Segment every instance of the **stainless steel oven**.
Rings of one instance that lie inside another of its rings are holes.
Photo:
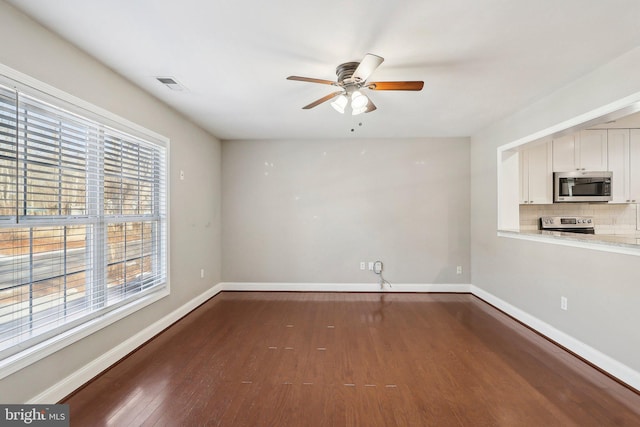
[[[545,216],[540,218],[539,225],[540,230],[568,232],[584,234],[595,234],[595,224],[592,217],[578,216]]]
[[[612,200],[611,190],[612,172],[606,171],[600,171],[596,172],[590,171],[577,171],[573,172],[558,172],[554,173],[554,202],[606,202]]]

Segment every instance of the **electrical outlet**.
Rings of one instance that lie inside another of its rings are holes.
[[[185,176],[184,171],[182,170],[180,170],[180,180],[184,180]]]
[[[463,269],[461,265],[457,266],[456,273],[457,275],[461,275],[463,273]]]
[[[368,265],[368,270],[373,271],[374,267],[374,262],[369,262]]]
[[[374,267],[373,269],[374,273],[379,274],[382,272],[383,268],[383,264],[381,261],[377,261],[374,263]]]
[[[360,270],[365,270],[366,268],[366,263],[367,262],[363,261],[361,262],[360,263]]]
[[[562,296],[561,295],[561,299],[560,308],[563,310],[568,310],[568,300],[566,297]]]
[[[203,278],[204,278],[205,271],[206,270],[202,269],[200,271],[200,277]]]

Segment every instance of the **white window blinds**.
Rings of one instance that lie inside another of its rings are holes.
[[[166,148],[162,144],[133,135],[95,119],[82,116],[7,87],[0,86],[0,359],[6,357],[102,315],[166,285],[166,192]]]
[[[17,118],[17,94],[13,91],[0,86],[0,221],[6,218],[17,213],[16,195],[17,197],[16,185],[17,147],[16,143],[17,139],[16,116]]]

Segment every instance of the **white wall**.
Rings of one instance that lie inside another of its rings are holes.
[[[424,138],[410,139],[280,140],[276,141],[224,141],[223,146],[223,280],[234,282],[377,283],[378,277],[368,271],[359,271],[359,261],[383,260],[385,268],[384,277],[392,283],[427,284],[470,283],[469,266],[469,138]],[[456,265],[462,265],[464,274],[456,275]]]
[[[0,380],[0,393],[3,403],[27,401],[184,304],[220,281],[220,173],[221,145],[219,141],[155,99],[96,61],[31,20],[0,0],[0,40],[4,40],[0,49],[0,63],[98,106],[171,139],[170,163],[171,171],[170,183],[171,295],[156,303],[26,368]],[[180,169],[187,171],[183,182],[177,178]],[[200,268],[206,268],[206,279],[200,279]]]
[[[497,147],[542,130],[640,91],[640,47],[624,55],[523,110],[474,135],[471,144],[471,188],[472,276],[473,284],[640,373],[640,335],[637,328],[640,323],[640,261],[639,257],[505,238],[496,236],[497,198]],[[567,296],[569,304],[568,311],[560,311],[560,296]]]

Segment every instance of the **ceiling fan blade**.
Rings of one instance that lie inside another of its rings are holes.
[[[306,77],[294,76],[290,76],[286,78],[289,80],[302,81],[307,82],[318,83],[322,84],[335,85],[335,82],[329,80],[310,78]]]
[[[371,54],[367,54],[360,63],[354,72],[352,76],[355,80],[358,80],[362,82],[366,81],[369,77],[375,70],[385,59],[381,57],[376,55]]]
[[[377,108],[373,102],[372,102],[370,98],[367,105],[365,113],[368,113],[373,111],[377,109]]]
[[[424,83],[423,81],[394,81],[390,82],[372,82],[366,85],[370,90],[396,90],[415,91],[419,91],[423,89]]]
[[[315,107],[320,104],[325,102],[335,97],[344,93],[344,91],[336,91],[317,100],[303,107],[303,109],[310,109]]]

